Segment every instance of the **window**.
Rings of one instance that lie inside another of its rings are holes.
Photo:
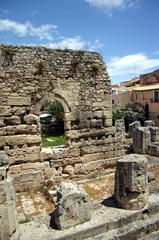
[[[159,102],[159,90],[155,90],[157,91],[154,91],[154,102]]]

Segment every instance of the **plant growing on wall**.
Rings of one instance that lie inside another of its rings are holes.
[[[3,46],[2,49],[2,60],[3,58],[2,62],[2,66],[5,66],[3,67],[9,66],[13,63],[13,59],[14,53],[13,49],[12,49],[8,46]]]
[[[92,77],[96,77],[98,73],[99,69],[98,65],[97,64],[93,64],[91,67],[91,75]]]
[[[37,65],[36,69],[37,67],[37,69],[35,73],[35,75],[43,75],[43,74],[45,67],[45,63],[43,62],[38,62]]]

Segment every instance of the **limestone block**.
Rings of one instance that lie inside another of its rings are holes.
[[[5,119],[1,117],[0,120],[0,127],[6,126],[5,125],[4,120]]]
[[[20,152],[16,155],[10,156],[10,160],[12,164],[22,163],[35,162],[40,162],[41,160],[40,152],[34,153],[29,153],[31,154],[27,153],[22,153]]]
[[[152,126],[148,129],[150,129],[151,137],[151,141],[154,142],[158,142],[159,140],[159,127],[156,127]]]
[[[0,130],[0,136],[5,136],[7,132],[6,129],[6,127],[1,127]]]
[[[63,173],[65,174],[69,174],[71,177],[74,173],[74,169],[73,166],[69,165],[67,166],[63,169]]]
[[[148,155],[159,157],[159,144],[152,143],[148,145],[147,151],[146,151]]]
[[[42,170],[34,169],[36,170],[27,169],[29,170],[24,170],[16,174],[12,176],[14,176],[14,180],[15,188],[16,192],[21,192],[31,190],[36,190],[41,188],[42,187],[43,179],[43,172]]]
[[[41,141],[41,136],[39,135],[28,135],[23,134],[23,135],[7,136],[6,137],[6,141],[8,145],[13,145],[11,146],[18,145],[22,145],[27,143],[28,144],[37,144],[39,143],[40,145]]]
[[[104,110],[103,115],[106,119],[111,119],[112,117],[112,111],[105,111]]]
[[[103,116],[103,111],[95,111],[94,113],[94,117],[101,119]]]
[[[5,152],[6,151],[0,151],[0,167],[6,165],[10,164],[9,163],[9,159]]]
[[[104,127],[111,127],[112,125],[112,118],[108,119],[105,119],[104,123]]]
[[[29,97],[8,97],[7,102],[8,100],[8,105],[13,106],[30,106],[31,104],[31,98]]]
[[[146,120],[144,123],[144,127],[150,127],[155,125],[155,123],[151,120]]]
[[[103,125],[102,119],[92,119],[91,122],[91,127],[94,128],[101,128]]]
[[[88,196],[84,190],[75,183],[70,181],[65,181],[67,182],[62,182],[60,188],[57,193],[57,201],[55,210],[53,214],[54,221],[56,225],[57,228],[62,230],[85,222],[90,220],[91,218],[90,204],[88,198]]]
[[[102,152],[98,152],[100,153],[86,154],[85,155],[81,157],[81,159],[83,163],[90,162],[102,159],[106,158],[106,155],[108,155]]]
[[[151,136],[149,128],[143,127],[140,127],[136,128],[133,132],[133,149],[134,153],[138,153],[145,154],[149,144],[151,143]]]
[[[74,173],[78,175],[79,174],[86,174],[86,172],[84,168],[83,164],[79,163],[77,164],[75,164]]]
[[[18,115],[24,115],[26,113],[27,107],[23,106],[25,107],[19,106],[20,107],[16,106],[13,106],[12,109],[12,114],[20,116]]]
[[[38,125],[40,121],[39,117],[38,116],[33,114],[29,114],[29,115],[24,116],[24,122],[27,124],[33,125],[32,124]]]
[[[15,145],[26,144],[27,138],[26,140],[26,135],[17,135],[13,136],[6,136],[6,141],[8,145],[14,146]]]
[[[13,178],[8,175],[6,180],[0,182],[0,225],[0,239],[3,240],[7,240],[11,239],[18,240],[19,238],[18,227],[17,220],[15,195],[15,193],[13,185]]]
[[[9,106],[5,106],[1,105],[0,108],[0,116],[10,116],[11,114],[11,107]]]
[[[12,116],[10,117],[6,117],[4,120],[5,124],[8,125],[19,125],[20,123],[20,117],[18,116]]]
[[[118,160],[116,165],[115,186],[114,197],[117,204],[120,207],[131,210],[137,210],[141,209],[147,204],[148,198],[148,175],[147,164],[147,160],[144,156],[135,154],[131,154],[124,157]]]
[[[29,135],[30,131],[30,127],[29,129],[28,125],[12,125],[14,126],[9,126],[5,127],[7,128],[7,134],[10,135],[27,134],[28,133]]]
[[[4,147],[6,143],[6,137],[4,136],[0,136],[0,147]]]
[[[137,128],[141,126],[141,125],[140,121],[134,121],[133,123],[129,124],[129,137],[133,137],[133,131]]]

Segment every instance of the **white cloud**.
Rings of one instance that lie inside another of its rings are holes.
[[[70,37],[64,37],[56,30],[58,26],[49,24],[38,26],[40,27],[35,27],[28,21],[24,23],[18,23],[18,22],[7,19],[0,19],[0,32],[8,32],[13,33],[20,37],[29,37],[31,36],[36,37],[41,40],[49,40],[49,42],[45,44],[40,43],[42,44],[40,45],[46,46],[52,48],[66,49],[81,50],[86,50],[95,51],[103,47],[103,45],[97,38],[95,41],[91,42],[83,40],[80,36]]]
[[[103,9],[107,14],[111,16],[112,15],[112,11],[115,9],[126,9],[130,8],[134,6],[138,6],[138,5],[141,0],[85,0],[86,2],[90,4],[90,6],[91,6]]]
[[[140,75],[138,74],[144,73],[144,72],[154,68],[159,68],[159,58],[150,58],[143,53],[138,53],[136,54],[128,55],[121,57],[113,57],[109,63],[108,64],[108,69],[111,76],[125,76],[129,74]]]
[[[102,45],[98,39],[96,39],[93,43],[82,40],[83,39],[79,36],[75,36],[77,37],[69,38],[63,38],[61,41],[51,42],[44,45],[51,48],[63,49],[67,49],[80,50],[87,50],[94,51],[98,50],[98,49],[103,47],[103,43]]]
[[[0,31],[8,32],[12,32],[12,33],[16,34],[21,37],[30,36],[38,37],[39,39],[43,39],[52,40],[52,33],[56,31],[57,27],[56,25],[47,24],[39,26],[40,27],[35,27],[28,21],[24,23],[18,23],[18,22],[7,19],[0,19]]]

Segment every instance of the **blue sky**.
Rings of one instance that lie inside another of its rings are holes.
[[[149,72],[153,70],[159,69],[159,13],[159,0],[44,0],[0,0],[0,43],[36,45],[41,45],[53,48],[72,48],[70,49],[97,51],[101,53],[108,67],[109,73],[113,83],[118,83],[125,80],[128,80],[143,73]]]

